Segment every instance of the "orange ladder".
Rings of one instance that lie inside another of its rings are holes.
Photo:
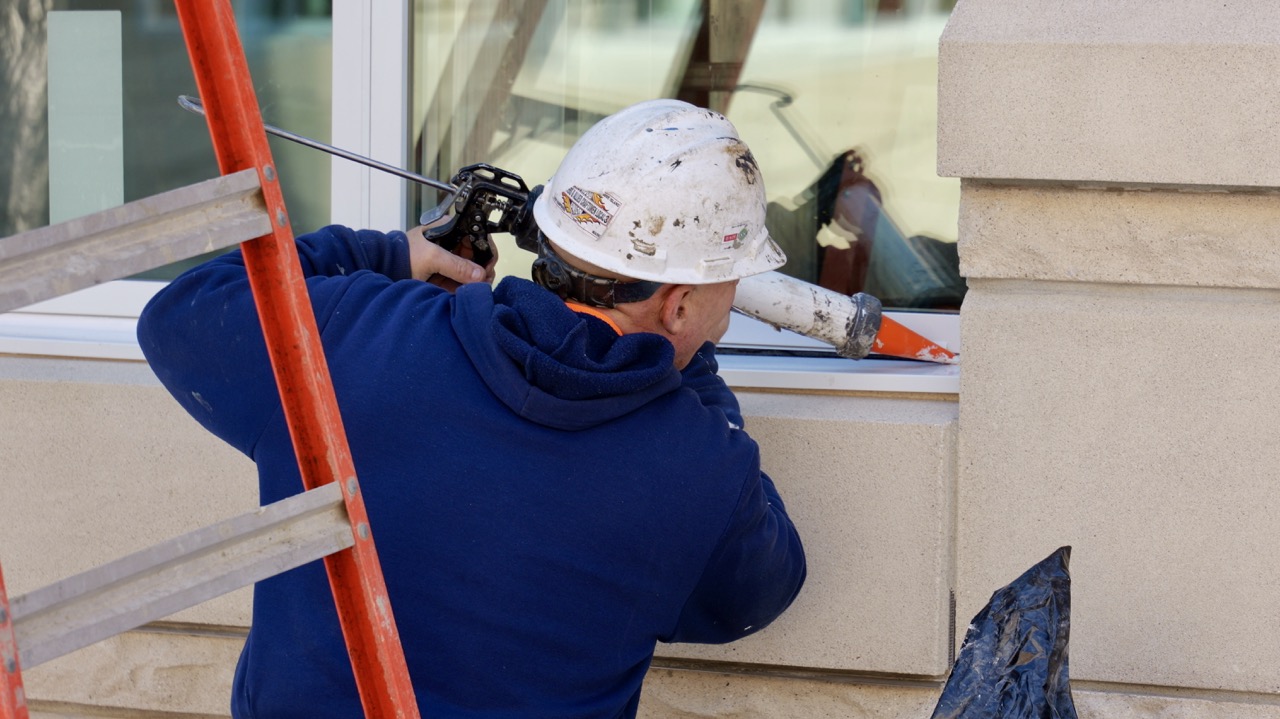
[[[416,702],[293,239],[291,227],[229,0],[174,0],[223,177],[8,239],[0,246],[0,312],[206,251],[214,234],[239,240],[306,491],[295,497],[194,532],[9,601],[0,579],[0,719],[27,719],[21,670],[214,597],[323,556],[366,717],[418,717]],[[99,261],[91,273],[77,273],[66,260],[73,257]],[[178,255],[165,241],[180,239]],[[191,228],[198,218],[207,226]]]

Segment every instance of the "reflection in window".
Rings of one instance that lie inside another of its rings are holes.
[[[445,179],[463,165],[485,161],[523,176],[530,185],[545,181],[574,140],[595,121],[636,101],[672,96],[727,113],[754,152],[769,187],[768,225],[790,258],[783,272],[846,293],[869,291],[890,307],[958,310],[965,290],[955,250],[959,181],[936,177],[936,47],[954,0],[739,0],[531,0],[503,3],[415,0],[413,7],[412,152],[416,172]],[[526,275],[530,256],[503,244],[499,272]],[[419,188],[410,216],[437,204],[436,192]]]
[[[175,98],[182,94],[197,94],[181,30],[171,0],[59,0],[17,4],[22,23],[0,23],[0,66],[17,70],[0,74],[0,210],[0,237],[49,224],[49,150],[48,123],[47,61],[46,44],[48,12],[112,11],[119,14],[122,54],[113,61],[121,64],[123,155],[123,201],[128,202],[214,177],[218,172],[204,119],[180,110]],[[327,0],[235,1],[233,6],[264,120],[308,136],[328,138],[331,110],[331,3]],[[274,138],[270,140],[294,228],[301,233],[327,224],[329,215],[329,160],[323,154]],[[203,258],[194,259],[144,274],[145,278],[167,279]]]

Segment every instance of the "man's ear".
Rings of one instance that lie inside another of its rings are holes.
[[[659,318],[666,332],[671,336],[678,336],[686,327],[691,309],[690,298],[694,288],[690,285],[670,285],[663,289],[669,290],[662,299]]]

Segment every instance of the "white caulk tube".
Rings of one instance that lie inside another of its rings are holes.
[[[739,311],[776,327],[786,329],[834,345],[839,356],[854,359],[866,357],[870,352],[881,325],[881,302],[876,298],[863,292],[848,296],[773,271],[740,279],[733,304]]]

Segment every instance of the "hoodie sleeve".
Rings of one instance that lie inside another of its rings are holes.
[[[759,469],[758,448],[741,430],[744,424],[738,400],[719,375],[713,343],[704,344],[681,373],[682,386],[695,392],[704,406],[722,411],[738,441],[751,444],[751,461],[746,463],[746,478],[735,508],[702,575],[683,608],[675,630],[666,642],[724,643],[746,636],[769,624],[790,605],[802,587],[807,571],[803,547],[797,532],[771,479]]]
[[[791,605],[803,585],[807,571],[803,545],[771,480],[757,467],[754,477],[747,481],[733,515],[693,592],[685,603],[673,634],[665,642],[724,643],[749,635],[769,624]]]
[[[356,230],[334,225],[296,239],[296,245],[305,277],[344,276],[359,270],[368,270],[395,280],[411,278],[408,238],[403,232],[395,231],[386,234],[371,230]]]
[[[157,294],[144,309],[138,320],[137,336],[142,352],[162,384],[195,419],[217,436],[251,457],[258,437],[281,405],[241,252],[237,249],[185,272]],[[362,281],[383,283],[409,277],[408,237],[398,231],[388,234],[331,226],[296,239],[299,257],[319,326],[323,330],[327,316],[354,283]]]

